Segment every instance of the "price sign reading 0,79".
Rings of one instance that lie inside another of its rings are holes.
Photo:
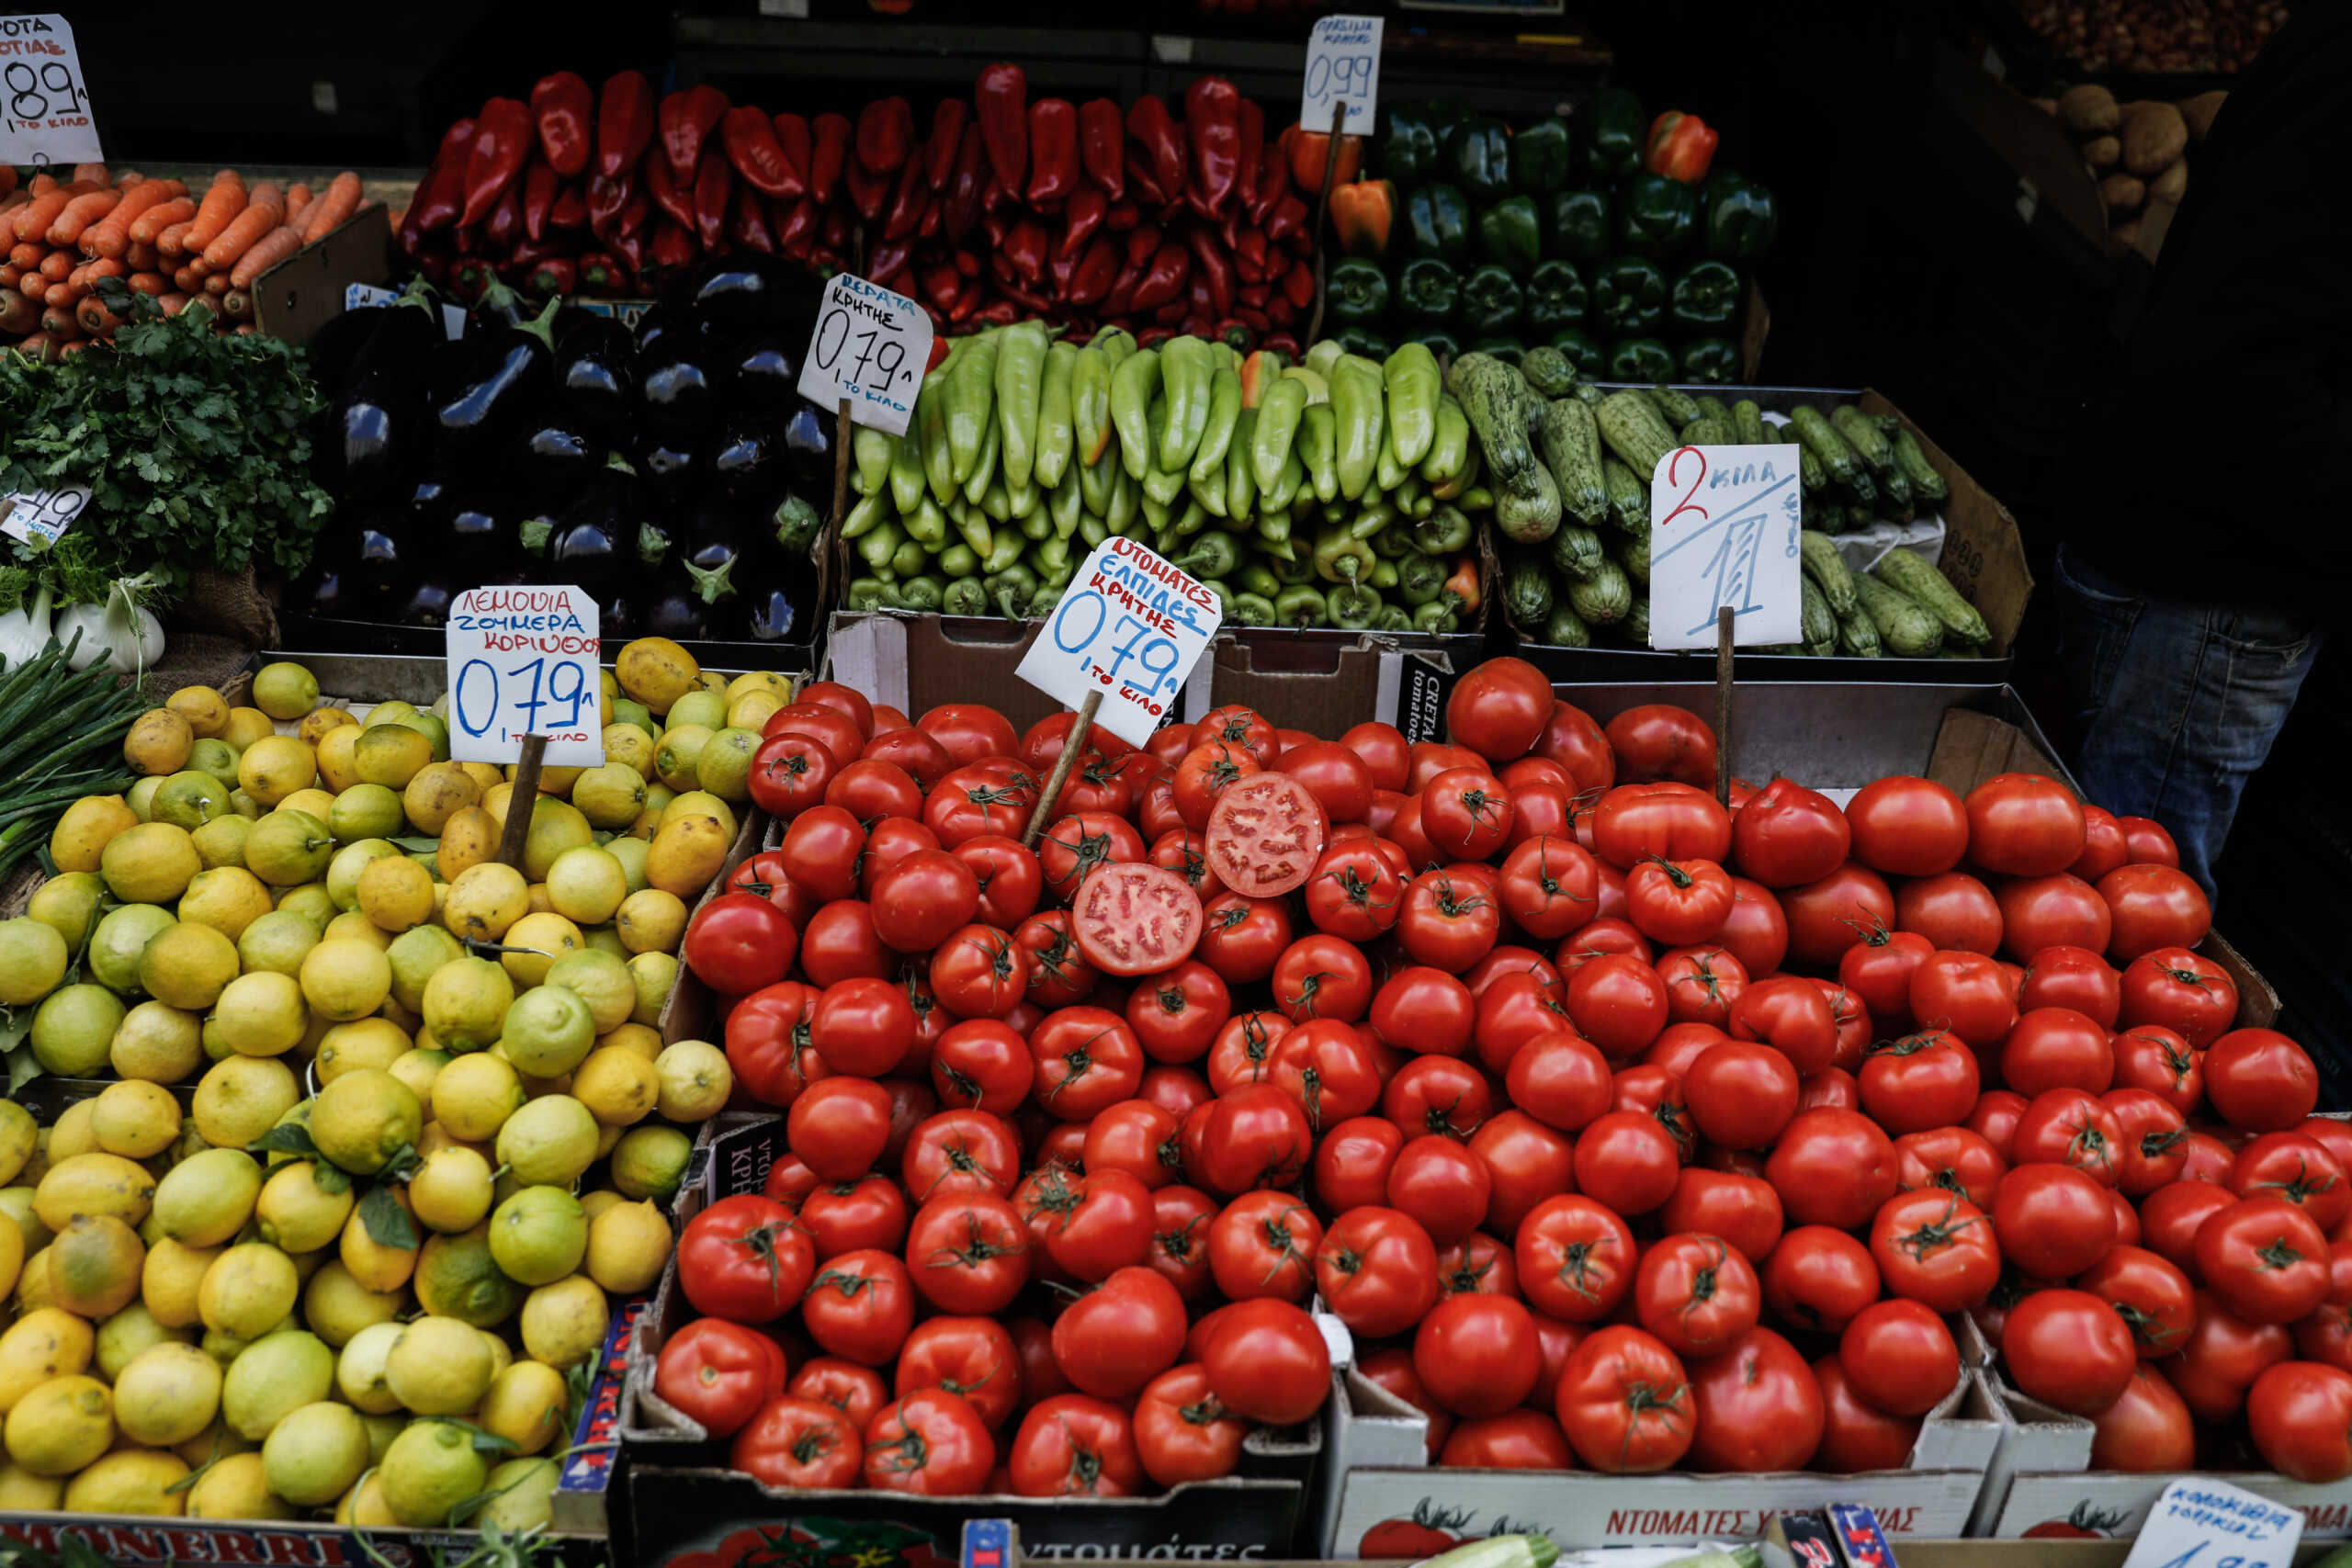
[[[827,409],[847,400],[854,423],[901,435],[909,427],[919,385],[928,369],[933,334],[929,316],[915,301],[861,278],[838,274],[828,282],[797,384],[799,393]]]
[[[1101,705],[1095,722],[1133,745],[1142,745],[1159,726],[1222,620],[1220,601],[1204,585],[1135,540],[1115,536],[1094,548],[1065,591],[1016,671],[1023,680],[1076,709],[1090,694],[1100,694]]]
[[[518,761],[525,734],[546,737],[545,765],[590,768],[603,764],[599,614],[594,599],[574,586],[481,588],[462,592],[451,607],[446,628],[449,701],[447,714],[452,760],[505,764]]]

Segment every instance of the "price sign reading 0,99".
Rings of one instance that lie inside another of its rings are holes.
[[[503,764],[519,761],[523,736],[533,733],[547,738],[544,763],[548,766],[592,767],[603,764],[599,614],[594,599],[575,586],[481,588],[462,592],[452,605],[446,630],[449,702],[447,714],[453,761]]]
[[[70,23],[60,14],[0,17],[0,164],[43,165],[100,161],[103,156]]]
[[[1221,623],[1221,602],[1204,585],[1135,540],[1114,536],[1094,548],[1067,588],[1016,671],[1023,680],[1076,709],[1091,692],[1102,698],[1095,722],[1132,744],[1141,746],[1165,720],[1190,673]]]
[[[929,316],[915,301],[861,278],[838,274],[827,284],[797,385],[799,393],[827,409],[847,399],[853,422],[901,435],[909,427],[919,385],[928,369],[933,334]]]
[[[1334,104],[1345,103],[1344,134],[1372,135],[1375,127],[1378,72],[1384,21],[1377,17],[1328,16],[1316,20],[1309,39],[1300,116],[1301,128],[1319,132],[1329,131]]]

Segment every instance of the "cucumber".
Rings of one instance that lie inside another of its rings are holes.
[[[1868,615],[1860,609],[1858,599],[1855,610],[1839,618],[1839,645],[1843,651],[1855,657],[1876,658],[1883,656],[1883,648],[1877,628]]]
[[[1731,410],[1734,425],[1740,444],[1751,445],[1769,444],[1773,438],[1768,434],[1761,420],[1759,407],[1753,400],[1743,399],[1734,403]]]
[[[1892,446],[1883,433],[1854,405],[1840,405],[1832,410],[1830,420],[1833,427],[1872,471],[1883,474],[1894,466]]]
[[[1647,484],[1659,460],[1674,450],[1677,444],[1671,428],[1650,398],[1638,393],[1617,392],[1605,399],[1597,415],[1600,435],[1644,485]]]
[[[1827,482],[1826,473],[1816,456],[1802,443],[1792,422],[1768,427],[1772,438],[1797,448],[1801,484],[1805,492],[1814,493],[1825,490]]]
[[[1827,419],[1809,404],[1799,403],[1792,412],[1792,423],[1802,444],[1815,456],[1827,477],[1860,491],[1857,479],[1866,479],[1860,460]]]
[[[1648,533],[1645,531],[1623,536],[1618,542],[1615,558],[1634,581],[1646,586],[1651,576],[1651,540]]]
[[[1540,564],[1531,560],[1515,565],[1507,574],[1504,587],[1506,604],[1511,621],[1521,627],[1541,627],[1550,616],[1554,602],[1554,592],[1550,576]]]
[[[1485,355],[1467,355],[1454,366],[1455,390],[1481,446],[1487,465],[1498,479],[1509,482],[1537,463],[1529,438],[1527,404],[1532,397],[1518,369]]]
[[[1568,398],[1578,381],[1574,368],[1561,350],[1548,345],[1540,345],[1528,351],[1521,360],[1520,367],[1522,376],[1536,393],[1546,399]]]
[[[1801,634],[1807,654],[1824,656],[1835,651],[1838,636],[1838,624],[1825,595],[1810,576],[1801,577]]]
[[[1544,641],[1548,644],[1574,648],[1589,648],[1591,644],[1590,629],[1585,621],[1564,602],[1555,602],[1553,611],[1544,628]]]
[[[1569,608],[1591,626],[1612,626],[1622,621],[1629,612],[1634,599],[1631,583],[1620,565],[1605,557],[1590,581],[1572,581],[1566,585],[1565,599]]]
[[[1563,576],[1577,581],[1588,581],[1596,574],[1605,555],[1600,536],[1590,527],[1573,523],[1564,523],[1549,542],[1551,565]]]
[[[1635,596],[1621,628],[1626,638],[1632,645],[1645,649],[1650,646],[1649,625],[1649,600],[1646,592]]]
[[[1496,525],[1506,537],[1521,544],[1540,543],[1553,536],[1560,523],[1562,506],[1560,491],[1549,470],[1541,462],[1531,462],[1506,481],[1493,509]]]
[[[1646,482],[1637,479],[1630,468],[1612,456],[1604,458],[1602,466],[1604,483],[1608,492],[1611,517],[1621,528],[1647,536],[1649,526],[1649,491]]]
[[[1948,500],[1949,490],[1945,480],[1927,458],[1912,432],[1898,423],[1891,437],[1895,467],[1908,480],[1915,497],[1918,502],[1932,504]]]
[[[1873,575],[1864,574],[1854,579],[1859,604],[1875,626],[1885,652],[1898,658],[1934,657],[1943,646],[1943,626],[1926,608]]]
[[[1665,419],[1678,427],[1699,415],[1699,404],[1692,397],[1671,387],[1661,384],[1648,388],[1648,394],[1656,402]]]
[[[1939,570],[1914,552],[1898,548],[1888,553],[1873,569],[1873,575],[1928,610],[1953,641],[1973,649],[1990,646],[1991,636],[1980,615]]]
[[[1799,534],[1804,575],[1817,583],[1833,614],[1841,617],[1850,615],[1857,608],[1852,578],[1834,543],[1824,534],[1806,529]]]
[[[1601,455],[1597,424],[1590,408],[1573,398],[1557,398],[1545,404],[1540,439],[1544,461],[1557,482],[1563,508],[1568,515],[1589,527],[1600,525],[1608,513],[1608,496],[1601,472]]]

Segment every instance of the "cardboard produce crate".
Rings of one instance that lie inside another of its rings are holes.
[[[631,1529],[615,1560],[644,1567],[805,1556],[859,1561],[866,1568],[923,1568],[957,1555],[964,1521],[983,1515],[1014,1521],[1032,1555],[1216,1558],[1287,1555],[1301,1520],[1321,1437],[1313,1425],[1287,1432],[1256,1431],[1246,1440],[1240,1473],[1221,1481],[1183,1484],[1168,1493],[1123,1499],[930,1498],[875,1490],[797,1491],[769,1487],[727,1467],[725,1444],[708,1442],[704,1428],[662,1403],[651,1386],[655,1361],[667,1337],[697,1315],[683,1295],[673,1257],[649,1311],[638,1320],[627,1350],[628,1370],[619,1428],[630,1456],[627,1483]],[[703,1182],[681,1196],[679,1225],[719,1198],[761,1190],[773,1159],[786,1148],[785,1118],[771,1116],[730,1126],[715,1139]]]

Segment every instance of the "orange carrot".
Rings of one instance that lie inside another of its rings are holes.
[[[187,221],[195,217],[198,209],[197,202],[181,191],[134,215],[128,227],[127,237],[131,243],[153,243],[164,229],[173,224]]]
[[[163,293],[158,301],[166,316],[177,315],[189,302],[189,295],[185,290]]]
[[[181,220],[169,224],[160,231],[154,242],[159,257],[165,259],[180,258],[185,253],[185,239],[193,226],[193,220]]]
[[[230,282],[229,275],[223,271],[207,275],[202,283],[203,291],[208,295],[217,299],[228,292]]]
[[[13,190],[4,197],[0,197],[0,214],[9,213],[29,203],[32,198],[29,191]],[[0,165],[8,169],[13,173],[13,165]]]
[[[147,180],[125,192],[119,203],[81,237],[85,255],[121,256],[131,243],[130,224],[144,213],[184,195],[184,187],[176,181]]]
[[[188,267],[184,265],[176,270],[173,276],[174,289],[184,295],[192,296],[200,295],[202,291],[201,280],[194,276]]]
[[[0,164],[0,197],[5,197],[14,192],[17,188],[18,177],[15,166],[11,164]]]
[[[313,199],[313,192],[307,183],[297,182],[288,187],[285,196],[285,221],[294,223],[309,207]]]
[[[75,182],[89,181],[98,185],[106,185],[108,181],[107,166],[102,163],[79,163],[74,168],[74,178]]]
[[[27,188],[33,197],[38,197],[58,188],[60,183],[52,175],[46,173],[37,174]]]
[[[248,197],[243,177],[235,170],[220,170],[203,199],[187,233],[185,249],[192,253],[201,253],[221,233],[247,204]]]
[[[28,297],[36,300],[45,299],[47,290],[53,281],[36,268],[24,272],[17,286],[18,291]]]
[[[120,319],[108,310],[95,295],[81,299],[76,310],[76,318],[85,332],[96,338],[110,339],[120,323]]]
[[[201,255],[210,272],[223,273],[246,251],[283,220],[283,197],[277,186],[266,181],[252,190],[246,206],[204,249]]]
[[[221,307],[228,319],[240,321],[250,321],[253,315],[252,295],[241,290],[233,288],[221,297]]]
[[[211,270],[200,254],[190,259],[187,264],[192,276],[199,279],[208,276]]]
[[[15,213],[12,235],[16,241],[44,242],[49,228],[65,209],[73,197],[61,188],[37,195],[35,198]]]
[[[230,272],[231,288],[241,290],[248,288],[266,272],[300,249],[303,242],[300,230],[290,221],[272,231],[238,259]]]
[[[361,194],[361,181],[355,172],[346,170],[335,176],[312,209],[303,229],[304,243],[314,243],[354,215],[358,206]]]
[[[45,305],[48,309],[70,310],[81,296],[82,291],[76,288],[70,280],[62,280],[51,284],[42,298]]]
[[[125,277],[130,269],[121,258],[102,257],[89,261],[81,269],[84,287],[92,288],[101,277]]]
[[[6,259],[8,264],[21,270],[38,268],[46,252],[45,247],[29,242],[19,242],[8,251]]]
[[[92,342],[85,337],[60,341],[56,353],[59,359],[63,360],[76,357],[93,346]]]
[[[40,275],[51,282],[62,281],[69,276],[74,264],[71,254],[63,251],[51,251],[45,256],[39,268]]]
[[[0,298],[16,291],[23,274],[20,268],[6,264],[0,264]],[[0,299],[0,303],[5,303],[5,299]]]
[[[121,258],[134,271],[151,271],[155,269],[159,259],[155,247],[151,243],[144,244],[134,242],[128,246]]]
[[[127,279],[128,285],[132,291],[160,297],[168,291],[169,281],[162,273],[152,271],[141,271],[130,274]]]
[[[110,188],[105,188],[73,198],[46,232],[51,243],[69,247],[76,244],[85,231],[110,213],[122,200],[121,193]]]

